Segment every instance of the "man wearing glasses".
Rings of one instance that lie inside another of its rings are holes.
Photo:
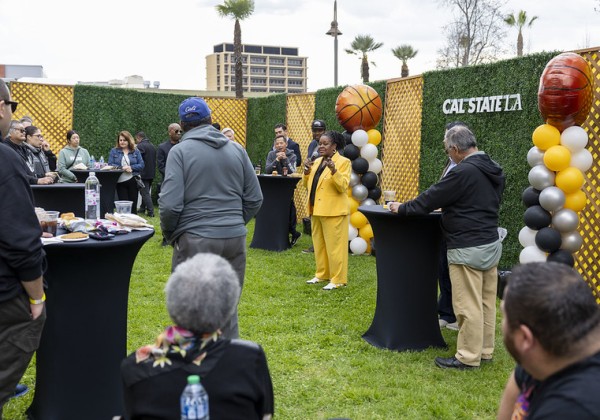
[[[32,193],[27,180],[24,163],[11,148],[4,144],[0,144],[0,196],[11,198],[0,200],[0,217],[4,222],[0,224],[0,367],[0,418],[2,418],[2,408],[9,398],[14,397],[16,387],[38,346],[46,316],[44,303],[45,299],[42,276],[45,256],[40,239],[41,231],[34,209]],[[7,135],[12,115],[18,104],[10,100],[10,93],[4,81],[0,80],[0,133],[3,137]]]

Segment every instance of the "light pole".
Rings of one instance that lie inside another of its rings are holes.
[[[340,32],[338,28],[337,15],[337,0],[334,0],[334,17],[331,23],[331,27],[326,34],[334,37],[334,86],[338,86],[338,41],[337,39],[338,35],[342,35],[341,30]]]

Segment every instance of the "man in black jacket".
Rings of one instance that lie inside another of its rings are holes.
[[[25,166],[14,150],[0,143],[0,196],[11,198],[0,200],[0,217],[3,221],[0,225],[0,367],[0,419],[2,415],[2,408],[6,401],[15,394],[15,389],[38,346],[46,316],[45,311],[45,298],[42,275],[45,255],[40,241],[41,229],[34,210],[33,198],[25,172]],[[0,80],[0,132],[3,137],[7,134],[12,114],[18,103],[11,101],[10,93],[4,81]]]
[[[138,214],[146,212],[149,217],[154,217],[154,209],[151,196],[151,189],[156,170],[156,149],[148,139],[143,131],[139,131],[135,136],[137,147],[141,154],[144,162],[144,168],[140,175],[145,186],[143,190],[140,190],[142,201]]]
[[[445,152],[457,165],[443,178],[413,200],[403,203],[389,203],[390,210],[401,215],[425,215],[438,208],[442,209],[442,230],[447,243],[449,268],[452,287],[452,301],[459,328],[456,355],[449,358],[435,358],[436,365],[443,368],[465,369],[478,367],[482,361],[491,361],[494,349],[496,314],[497,266],[502,252],[502,247],[498,232],[498,216],[501,199],[505,184],[505,177],[501,167],[486,154],[478,150],[475,136],[466,126],[456,126],[447,131],[444,141]]]
[[[287,126],[281,123],[275,124],[274,130],[275,134],[275,138],[280,137],[284,137],[287,143],[287,148],[293,151],[296,157],[296,167],[299,168],[302,162],[300,149],[298,144],[290,138],[288,136]],[[272,149],[275,150],[275,148]]]

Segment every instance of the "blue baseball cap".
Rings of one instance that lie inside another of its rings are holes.
[[[189,122],[198,121],[206,118],[211,115],[211,111],[206,102],[202,98],[196,97],[190,97],[182,102],[179,107],[179,114],[181,122]]]

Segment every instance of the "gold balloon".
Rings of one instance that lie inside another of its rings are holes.
[[[374,129],[372,129],[367,131],[368,139],[368,143],[372,144],[376,146],[381,142],[382,138],[381,134],[378,130]]]
[[[555,127],[549,124],[544,124],[537,127],[534,131],[532,137],[533,143],[541,150],[546,150],[553,146],[560,144],[560,134],[559,130]]]
[[[581,190],[579,190],[573,193],[565,195],[565,202],[564,207],[572,210],[578,212],[584,209],[587,203],[587,198],[585,192]]]
[[[372,228],[370,224],[366,224],[366,225],[359,229],[359,236],[364,239],[367,243],[369,243],[371,238],[374,236]]]
[[[581,171],[574,167],[570,167],[566,169],[557,173],[555,179],[556,186],[562,190],[566,194],[570,194],[574,193],[582,187],[584,182],[584,177]]]
[[[351,214],[350,219],[350,223],[356,228],[360,230],[362,228],[368,223],[368,221],[365,215],[359,211],[356,211]]]
[[[350,214],[356,212],[360,204],[359,202],[352,198],[349,199],[350,203]]]
[[[544,154],[543,159],[545,166],[549,169],[553,171],[561,171],[569,167],[571,158],[571,154],[569,150],[565,146],[559,145],[549,147]]]

